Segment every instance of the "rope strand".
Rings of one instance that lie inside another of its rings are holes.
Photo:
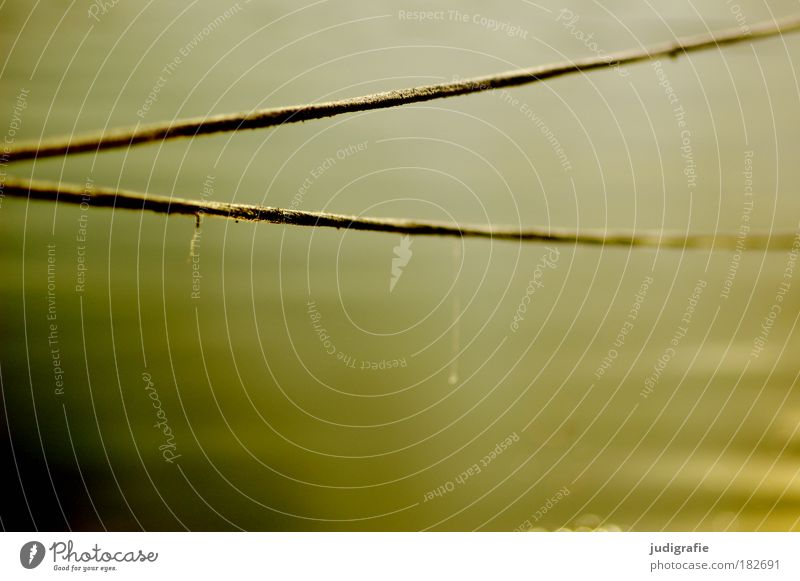
[[[573,61],[517,70],[453,82],[377,93],[329,102],[282,107],[196,118],[107,130],[101,133],[51,138],[38,142],[21,143],[6,151],[6,162],[120,148],[172,139],[267,127],[329,117],[346,113],[386,108],[532,83],[572,73],[617,66],[665,56],[675,57],[681,54],[741,42],[776,36],[800,30],[800,14],[784,19],[756,24],[745,32],[739,27],[713,34],[688,37],[642,49],[631,49],[608,55],[594,56]]]
[[[142,211],[146,210],[167,215],[214,216],[228,219],[302,226],[343,228],[357,230],[406,234],[488,238],[502,240],[620,246],[687,248],[735,248],[742,243],[747,250],[759,249],[774,250],[800,247],[800,232],[752,233],[745,238],[731,234],[687,234],[676,232],[647,231],[641,232],[593,230],[588,229],[579,231],[541,227],[519,229],[507,226],[465,225],[391,218],[371,218],[322,212],[302,211],[255,205],[192,200],[97,187],[90,191],[90,206]],[[15,197],[78,204],[85,203],[87,191],[79,185],[65,184],[9,178],[5,185],[5,195]]]

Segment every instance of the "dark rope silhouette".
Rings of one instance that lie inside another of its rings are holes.
[[[642,231],[644,232],[588,230],[575,231],[548,227],[517,228],[506,226],[462,225],[440,222],[390,218],[370,218],[321,212],[301,211],[254,205],[192,200],[95,187],[88,190],[79,185],[33,181],[10,178],[5,183],[5,195],[36,200],[55,201],[73,204],[85,204],[90,196],[89,206],[155,212],[169,215],[210,216],[236,220],[303,226],[343,228],[358,230],[407,234],[486,238],[506,240],[621,246],[686,248],[734,248],[742,239],[736,235],[710,234],[688,234],[676,232]],[[744,248],[774,250],[800,247],[800,233],[784,232],[780,233],[756,233],[746,236]]]
[[[738,27],[714,34],[693,36],[640,49],[631,49],[607,55],[589,57],[569,62],[546,65],[452,82],[384,92],[329,102],[282,107],[141,125],[131,128],[117,128],[91,134],[51,138],[40,142],[20,143],[6,152],[7,162],[120,148],[178,138],[250,129],[254,129],[329,117],[346,113],[386,108],[532,83],[568,74],[622,65],[665,56],[673,57],[689,52],[780,35],[800,29],[800,16],[792,16],[784,19],[756,24],[745,31]]]

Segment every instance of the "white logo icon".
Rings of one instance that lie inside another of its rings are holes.
[[[402,237],[399,244],[393,248],[395,257],[392,259],[391,278],[389,288],[391,294],[395,286],[402,275],[404,267],[408,265],[413,253],[411,249],[412,240],[409,234]]]

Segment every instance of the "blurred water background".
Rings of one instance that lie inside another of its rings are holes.
[[[618,528],[624,530],[789,530],[798,528],[798,316],[800,277],[788,252],[630,249],[423,238],[379,234],[204,220],[198,231],[192,219],[4,198],[0,207],[0,295],[4,500],[0,515],[4,529],[490,530]],[[366,215],[496,224],[723,232],[798,228],[800,163],[797,63],[800,34],[571,77],[519,88],[261,130],[2,167],[9,174],[171,195]],[[17,141],[117,126],[339,98],[559,61],[769,20],[798,11],[796,2],[542,2],[344,2],[111,2],[10,0],[0,6],[0,132]]]

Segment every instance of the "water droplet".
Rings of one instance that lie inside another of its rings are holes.
[[[451,349],[452,361],[448,379],[449,386],[454,386],[458,383],[459,379],[458,357],[460,349],[460,296],[458,288],[458,277],[461,255],[461,239],[454,239],[452,247],[452,266],[454,279],[451,317],[451,338],[452,336]]]

